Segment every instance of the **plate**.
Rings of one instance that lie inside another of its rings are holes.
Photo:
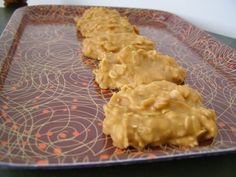
[[[228,153],[236,153],[236,52],[199,29],[175,15],[163,11],[125,8],[116,8],[121,14],[127,16],[132,23],[138,26],[142,34],[153,40],[157,45],[157,50],[174,57],[188,72],[187,84],[196,89],[204,96],[204,105],[216,111],[219,130],[218,136],[209,144],[190,149],[165,146],[140,150],[131,149],[123,150],[113,147],[111,139],[102,133],[103,106],[109,99],[112,93],[108,90],[101,90],[95,82],[92,70],[98,64],[93,60],[83,57],[81,50],[81,43],[83,39],[76,29],[74,21],[74,17],[82,14],[88,7],[74,6],[32,6],[18,9],[13,15],[0,38],[0,55],[1,59],[0,86],[0,166],[32,168],[69,167],[74,166],[78,167],[103,166],[115,164],[142,163],[153,161]]]

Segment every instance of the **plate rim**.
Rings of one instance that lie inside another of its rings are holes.
[[[0,162],[0,169],[59,169],[57,168],[64,169],[81,168],[106,167],[122,165],[130,165],[148,163],[152,163],[164,161],[181,160],[195,158],[199,158],[215,156],[220,156],[231,154],[236,154],[236,148],[232,148],[234,149],[230,149],[224,150],[223,149],[216,151],[211,151],[209,152],[207,151],[199,153],[193,152],[195,153],[187,154],[177,154],[169,156],[165,156],[149,159],[142,158],[138,159],[130,159],[124,160],[124,159],[117,161],[96,161],[85,163],[86,162],[72,163],[53,164],[39,165],[38,164],[14,163]]]

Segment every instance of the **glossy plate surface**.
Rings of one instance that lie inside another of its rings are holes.
[[[118,9],[122,15],[128,16],[131,22],[139,27],[141,33],[156,42],[158,50],[164,53],[175,57],[180,64],[188,70],[187,84],[196,89],[203,95],[206,107],[216,110],[219,133],[212,143],[191,149],[186,149],[166,146],[138,151],[131,149],[125,151],[113,147],[111,139],[103,135],[101,127],[103,118],[103,106],[110,98],[111,92],[107,90],[102,90],[95,84],[92,70],[96,65],[95,61],[84,57],[81,52],[82,37],[77,33],[73,18],[82,14],[87,7],[73,6],[34,6],[17,9],[0,38],[0,156],[0,164],[5,166],[20,167],[55,167],[107,165],[121,163],[134,163],[185,157],[209,155],[223,153],[236,152],[236,52],[182,19],[170,13],[155,10],[133,9],[122,8]]]

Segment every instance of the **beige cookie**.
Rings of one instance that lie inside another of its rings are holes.
[[[134,26],[130,24],[127,17],[122,17],[116,10],[112,10],[107,8],[95,7],[97,8],[91,8],[85,11],[82,17],[80,17],[76,18],[77,28],[84,37],[89,37],[96,36],[97,34],[106,32],[121,33],[125,32],[130,33],[134,33],[139,34],[138,29]]]
[[[110,53],[105,56],[100,63],[98,69],[94,70],[95,75],[95,79],[101,88],[105,89],[109,88],[111,89],[120,88],[124,85],[129,84],[137,85],[142,84],[146,84],[150,83],[154,81],[165,80],[173,82],[179,84],[183,83],[185,78],[186,74],[185,70],[179,65],[177,63],[174,58],[166,55],[162,55],[154,50],[147,51],[142,49],[136,49],[133,47],[128,46],[120,51],[119,53],[115,54]]]
[[[156,81],[146,85],[140,85],[136,87],[124,86],[118,93],[114,93],[108,104],[104,106],[105,116],[103,124],[103,131],[106,135],[110,135],[113,141],[114,146],[121,148],[127,148],[128,146],[139,147],[144,147],[148,145],[163,145],[167,144],[188,146],[192,147],[198,145],[199,141],[215,138],[217,133],[216,118],[215,112],[213,110],[205,108],[202,104],[202,99],[199,93],[187,86],[176,85],[176,84],[166,81]]]
[[[132,33],[102,33],[98,35],[91,38],[88,38],[84,39],[83,44],[82,51],[84,55],[90,58],[97,59],[99,60],[104,53],[110,53],[108,52],[116,53],[120,51],[123,48],[129,45],[130,45],[137,49],[151,50],[155,50],[155,46],[153,42],[145,37]]]

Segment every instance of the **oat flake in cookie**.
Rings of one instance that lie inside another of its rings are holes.
[[[120,50],[130,45],[137,49],[150,50],[154,50],[155,46],[154,42],[143,36],[132,33],[102,33],[90,38],[87,38],[83,40],[83,44],[82,51],[85,56],[91,58],[101,60],[103,55],[107,53],[116,53],[120,52]]]
[[[213,110],[205,108],[202,103],[202,99],[199,93],[195,90],[185,85],[183,86],[166,81],[156,81],[146,85],[141,85],[134,87],[125,85],[119,92],[114,94],[108,104],[104,106],[105,116],[103,124],[103,131],[106,135],[110,135],[113,141],[113,145],[122,148],[126,148],[130,146],[137,147],[144,147],[148,145],[160,145],[167,144],[188,146],[193,147],[199,144],[200,141],[214,138],[217,134],[216,117],[215,113]]]
[[[108,32],[117,33],[124,33],[124,32],[128,33],[132,33],[139,34],[138,30],[135,26],[130,24],[127,17],[120,16],[120,15],[117,10],[112,10],[107,8],[95,7],[96,8],[91,8],[85,11],[82,17],[78,17],[75,19],[77,24],[77,29],[79,30],[83,37],[90,37],[95,36],[100,33]]]
[[[95,79],[101,88],[106,89],[108,88],[113,89],[118,89],[127,84],[139,85],[140,84],[147,84],[156,81],[165,80],[173,82],[181,85],[184,81],[186,76],[186,71],[178,64],[174,58],[166,55],[163,55],[154,50],[147,51],[142,49],[137,49],[131,46],[123,48],[118,54],[113,54],[111,53],[104,56],[101,61],[98,68],[94,71],[95,75]]]

